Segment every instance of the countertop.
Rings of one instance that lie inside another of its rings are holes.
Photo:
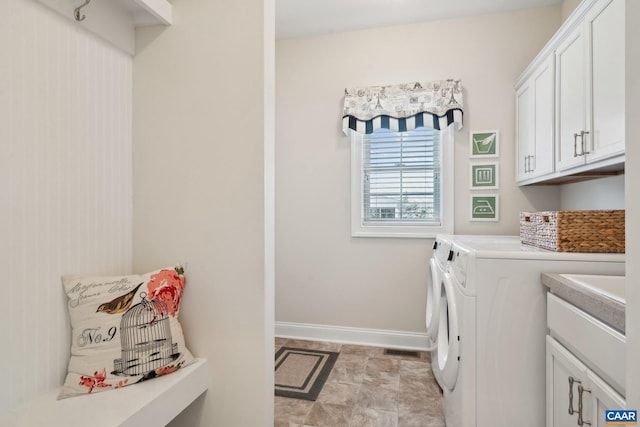
[[[626,329],[625,320],[625,304],[621,302],[608,298],[593,291],[577,282],[561,276],[559,274],[545,273],[541,273],[541,279],[542,283],[549,288],[552,293],[576,306],[591,315],[612,327],[624,333]]]

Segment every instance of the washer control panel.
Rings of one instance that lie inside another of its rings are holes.
[[[446,270],[445,266],[447,265],[448,261],[449,253],[451,249],[451,242],[447,240],[436,240],[434,247],[435,247],[434,252],[435,257],[438,263],[442,266],[444,270]]]
[[[454,244],[451,248],[448,257],[450,261],[449,269],[452,275],[455,279],[457,283],[466,288],[466,276],[469,251]]]

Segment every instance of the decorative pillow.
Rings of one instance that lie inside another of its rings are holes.
[[[193,361],[193,357],[187,348],[178,318],[180,301],[185,284],[184,269],[179,265],[140,275],[108,277],[75,275],[62,277],[64,289],[69,299],[68,306],[72,329],[71,355],[66,379],[58,399],[119,388],[173,372]]]

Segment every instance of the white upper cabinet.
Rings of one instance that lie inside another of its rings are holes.
[[[586,119],[586,91],[585,38],[582,25],[570,34],[556,50],[556,57],[557,71],[556,75],[557,89],[557,150],[556,165],[559,171],[578,165],[584,164],[583,149],[582,143],[589,132]]]
[[[557,76],[558,138],[557,167],[559,171],[595,162],[624,153],[624,0],[600,0],[589,10],[584,19],[584,23],[574,30],[556,49]]]
[[[586,139],[589,143],[586,155],[588,161],[596,161],[623,153],[625,149],[625,55],[625,11],[624,0],[600,0],[588,14],[586,18],[586,30],[591,42],[591,46],[587,72],[591,85],[586,88],[591,89],[590,98],[592,107],[587,116],[591,123],[591,137]]]
[[[533,129],[534,113],[534,95],[531,83],[528,79],[525,83],[516,88],[516,164],[517,180],[522,181],[527,179],[527,174],[529,170],[529,162],[531,155],[531,146],[533,143],[534,133]]]
[[[554,169],[554,76],[554,57],[550,54],[549,57],[534,68],[524,81],[516,85],[516,115],[517,163],[517,181],[524,181],[540,177],[552,173]]]
[[[567,182],[573,177],[613,173],[624,169],[625,135],[624,87],[625,81],[625,0],[584,0],[522,75],[516,86],[517,181],[521,185],[543,182]]]

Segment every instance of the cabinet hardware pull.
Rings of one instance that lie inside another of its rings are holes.
[[[579,399],[578,406],[578,420],[577,422],[578,426],[582,426],[585,424],[590,425],[593,424],[589,421],[584,421],[583,418],[583,392],[591,392],[590,390],[586,389],[581,385],[579,385],[578,388]]]
[[[529,171],[529,158],[530,156],[528,155],[526,156],[525,157],[525,173],[528,173]]]
[[[530,172],[534,172],[535,171],[535,161],[533,164],[534,164],[533,168],[532,165],[531,167],[532,162],[530,161],[535,159],[535,155],[530,155],[530,159],[529,164]]]
[[[572,415],[576,412],[573,408],[573,386],[574,382],[579,384],[582,382],[570,376],[569,378],[568,376],[569,388],[569,405],[568,412],[571,416]]]
[[[590,154],[590,151],[587,151],[586,148],[585,138],[584,136],[590,133],[587,131],[581,131],[580,135],[581,137],[582,155],[589,154]]]
[[[574,133],[574,158],[577,157],[578,157],[577,150],[577,138],[579,135],[578,133]]]

